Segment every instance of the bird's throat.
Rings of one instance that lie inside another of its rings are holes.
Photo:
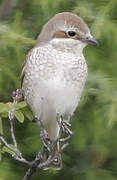
[[[67,39],[63,38],[53,38],[55,39],[51,40],[51,43],[53,47],[57,49],[62,51],[66,51],[67,50],[72,52],[76,54],[82,54],[83,50],[86,46],[86,44],[78,40],[71,39],[65,38]]]

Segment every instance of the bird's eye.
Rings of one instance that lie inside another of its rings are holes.
[[[76,32],[72,31],[68,31],[67,33],[69,37],[74,37],[76,34]]]

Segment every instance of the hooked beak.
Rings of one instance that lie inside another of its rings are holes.
[[[97,40],[92,36],[88,36],[90,37],[87,37],[81,40],[84,42],[90,45],[95,46],[99,46],[99,44]]]

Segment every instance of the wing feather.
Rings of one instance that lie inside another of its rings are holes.
[[[22,67],[21,76],[20,74],[21,84],[21,89],[22,87],[23,82],[25,75],[25,66],[28,60],[32,54],[32,52],[34,48],[30,50],[26,56],[26,58]]]

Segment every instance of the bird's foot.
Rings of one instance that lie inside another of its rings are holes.
[[[61,153],[69,144],[67,141],[71,138],[72,135],[68,135],[68,136],[63,138],[59,138],[59,143],[61,144],[60,147],[61,145],[60,149]]]
[[[53,160],[51,167],[57,170],[63,169],[62,168],[62,161],[61,154],[57,153],[59,154],[56,154],[54,159]]]
[[[70,117],[69,120],[63,120],[62,116],[58,116],[60,115],[58,113],[57,119],[58,125],[59,123],[60,131],[62,132],[59,134],[62,135],[63,134],[60,134],[63,133],[64,136],[64,134],[68,134],[67,135],[66,137],[62,136],[64,137],[59,136],[61,137],[59,138],[58,141],[60,147],[59,148],[61,152],[70,144],[66,141],[68,141],[70,139],[73,134],[74,133],[70,130],[71,124],[69,123]]]
[[[55,169],[56,170],[61,170],[62,168],[62,161],[61,154],[57,154],[53,156],[50,155],[47,160],[48,161],[50,161],[50,163],[46,166],[42,169],[44,170],[47,170],[51,168]]]
[[[68,135],[68,136],[64,138],[60,138],[59,141],[60,142],[64,142],[68,141],[71,137],[73,135]]]
[[[51,142],[48,136],[48,134],[46,130],[44,129],[42,129],[40,133],[40,138],[42,142],[42,143],[49,153],[50,151],[51,153]]]
[[[43,151],[44,153],[42,157],[43,162],[48,162],[46,161],[50,162],[50,163],[46,165],[43,169],[46,170],[52,168],[54,168],[56,170],[60,170],[62,167],[62,163],[61,152],[62,152],[59,145],[60,143],[58,138],[56,141],[51,142],[50,147],[51,147],[51,151],[47,151],[47,148],[44,147],[43,150],[45,151]]]
[[[71,124],[69,122],[69,120],[63,120],[63,117],[59,115],[59,112],[57,115],[57,121],[60,128],[62,132],[63,132],[71,136],[72,134],[73,136],[73,132],[70,130]]]
[[[61,116],[60,124],[61,122],[60,126],[62,131],[63,132],[69,135],[70,136],[74,135],[73,134],[73,133],[70,129],[71,125],[67,120],[63,120]]]
[[[64,120],[62,120],[61,123],[62,131],[71,136],[73,135],[73,133],[70,129],[69,127],[71,127],[71,124],[68,122]]]
[[[51,142],[51,152],[47,152],[48,154],[48,158],[46,159],[51,161],[51,163],[49,165],[44,168],[44,170],[46,170],[50,168],[54,168],[56,170],[60,170],[62,167],[62,163],[61,152],[63,151],[61,151],[59,139],[55,140],[57,141]]]
[[[42,121],[40,119],[36,118],[32,121],[35,122],[39,123],[40,127],[40,138],[42,143],[49,153],[51,150],[51,141],[46,130],[43,125]]]

